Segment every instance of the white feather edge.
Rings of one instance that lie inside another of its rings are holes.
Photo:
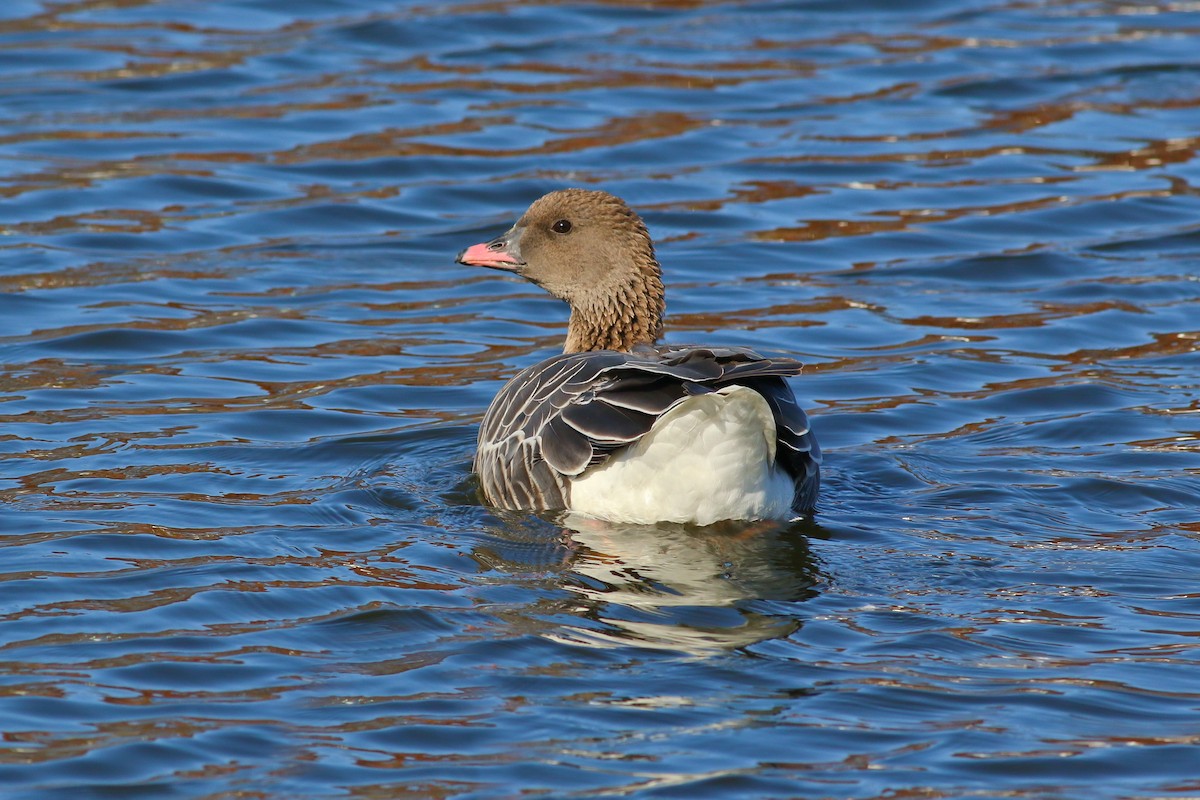
[[[668,410],[642,439],[570,481],[570,511],[598,519],[628,523],[678,522],[705,525],[729,519],[789,519],[794,489],[792,478],[775,464],[776,426],[769,406],[759,393],[748,387],[730,386],[711,393],[689,397]]]

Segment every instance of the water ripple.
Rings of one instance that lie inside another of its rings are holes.
[[[680,796],[1150,797],[1195,794],[1196,597],[1187,578],[1200,570],[1197,363],[1200,9],[1194,2],[756,2],[312,3],[14,2],[0,10],[0,533],[0,778],[11,797]],[[539,193],[566,185],[606,187],[638,206],[655,236],[669,291],[668,337],[788,352],[809,363],[796,385],[828,454],[818,515],[786,526],[632,527],[495,512],[480,504],[469,468],[478,417],[504,378],[562,346],[565,311],[533,287],[453,264],[453,253],[501,230]]]

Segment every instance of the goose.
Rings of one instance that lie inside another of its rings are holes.
[[[486,503],[505,510],[563,511],[609,522],[640,524],[671,522],[705,525],[727,520],[785,520],[813,509],[818,494],[821,450],[785,378],[801,374],[802,364],[788,357],[764,357],[746,348],[663,344],[664,285],[650,236],[642,218],[621,199],[604,191],[571,188],[551,192],[534,201],[511,229],[491,240],[467,247],[457,256],[458,263],[513,273],[568,304],[570,312],[563,352],[520,371],[501,388],[485,413],[479,432],[474,465]]]

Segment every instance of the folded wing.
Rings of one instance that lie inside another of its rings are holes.
[[[631,353],[597,351],[558,355],[520,372],[501,389],[485,415],[480,431],[475,467],[488,500],[501,508],[548,510],[569,508],[571,479],[648,433],[659,418],[684,398],[735,384],[749,386],[764,396],[775,418],[777,433],[776,461],[792,476],[796,486],[794,506],[798,511],[811,508],[818,493],[820,450],[785,378],[801,373],[802,365],[793,359],[763,357],[743,348],[639,347]]]

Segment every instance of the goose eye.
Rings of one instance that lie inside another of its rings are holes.
[[[551,225],[553,231],[560,234],[565,234],[570,232],[572,228],[572,224],[569,220],[561,219]]]

